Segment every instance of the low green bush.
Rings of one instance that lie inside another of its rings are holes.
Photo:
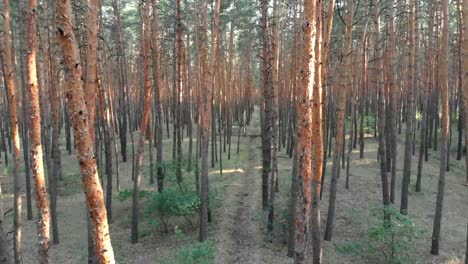
[[[423,229],[417,227],[409,217],[401,214],[392,204],[384,209],[380,206],[370,210],[369,216],[370,224],[367,230],[367,236],[363,239],[340,245],[335,245],[335,250],[341,254],[365,258],[373,263],[396,264],[414,263],[413,255],[414,251],[413,245],[415,239],[420,237],[424,233]],[[384,219],[384,213],[388,217]]]
[[[214,263],[214,251],[211,242],[204,242],[202,243],[197,243],[193,245],[179,249],[176,255],[178,263],[191,264],[209,264]]]
[[[156,212],[163,227],[165,232],[168,232],[168,227],[169,221],[171,217],[183,216],[189,221],[188,217],[194,214],[200,205],[200,200],[198,196],[195,192],[181,190],[175,187],[171,188],[165,188],[162,192],[158,193],[153,193],[151,197],[148,205],[146,209],[147,214],[151,215]]]

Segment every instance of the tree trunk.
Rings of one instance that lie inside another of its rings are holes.
[[[415,72],[415,60],[414,29],[415,25],[414,18],[415,7],[414,0],[409,0],[409,7],[408,30],[409,37],[408,44],[409,53],[408,72],[408,82],[406,95],[407,99],[406,116],[405,120],[406,124],[405,141],[404,160],[403,177],[401,199],[400,212],[406,215],[408,208],[408,196],[411,172],[412,156],[413,134],[413,116],[414,94]]]
[[[49,263],[50,234],[49,229],[49,203],[45,179],[43,161],[43,153],[41,139],[41,121],[39,97],[39,89],[37,75],[36,61],[37,39],[37,24],[36,20],[37,12],[37,0],[28,0],[27,29],[28,48],[27,57],[27,78],[29,101],[29,121],[31,144],[31,165],[33,178],[35,182],[35,193],[39,219],[37,223],[38,231],[38,241],[39,263],[44,264]]]
[[[93,224],[93,233],[95,250],[97,257],[101,264],[114,263],[114,255],[110,239],[109,229],[102,188],[99,179],[96,163],[94,157],[92,137],[89,133],[88,122],[88,115],[81,83],[81,66],[78,60],[78,56],[73,27],[71,20],[71,7],[70,0],[57,1],[56,12],[56,19],[59,43],[61,44],[67,85],[66,97],[69,103],[73,126],[79,164],[87,202],[90,217]]]
[[[347,1],[347,9],[346,25],[345,42],[343,52],[343,65],[340,78],[340,89],[337,113],[336,118],[337,134],[335,140],[335,146],[333,154],[333,160],[331,181],[330,188],[330,196],[325,235],[325,240],[331,241],[333,232],[337,184],[337,180],[339,172],[340,162],[340,157],[342,150],[344,138],[344,132],[346,104],[346,96],[347,84],[351,83],[350,75],[348,70],[351,66],[352,34],[353,24],[352,26],[354,8],[354,4],[352,0]]]
[[[264,110],[262,126],[262,205],[263,209],[267,209],[269,205],[268,183],[269,175],[271,168],[271,123],[270,125],[272,102],[269,97],[272,84],[272,76],[271,69],[273,65],[271,65],[271,57],[270,29],[268,14],[268,10],[269,0],[261,0],[260,5],[262,17],[261,20],[262,34],[262,44],[261,79],[261,89],[263,101],[260,103],[264,105],[263,110]]]
[[[142,53],[144,77],[143,81],[144,89],[144,109],[143,116],[141,121],[140,134],[135,165],[135,175],[132,198],[132,217],[131,240],[132,243],[138,243],[138,235],[139,210],[138,200],[141,177],[141,170],[143,159],[144,146],[146,138],[146,133],[150,115],[151,88],[150,77],[150,10],[151,2],[147,1],[142,7]]]
[[[184,59],[183,52],[184,48],[183,43],[183,34],[181,12],[181,0],[177,0],[177,26],[176,30],[177,34],[177,56],[176,83],[177,89],[176,93],[175,118],[176,118],[175,123],[177,147],[177,157],[176,176],[179,186],[182,182],[182,116],[181,118],[182,112],[181,104],[183,89],[182,75],[184,71],[183,66]]]
[[[465,112],[465,147],[468,151],[468,31],[466,27],[466,21],[468,21],[468,0],[463,0],[463,19],[464,23],[463,32],[463,64],[464,62],[463,69],[464,69],[463,76],[463,89]],[[466,167],[466,178],[465,185],[468,185],[468,153],[465,155]]]
[[[267,228],[269,231],[273,230],[274,213],[275,185],[277,180],[278,166],[277,151],[278,153],[278,97],[279,75],[279,51],[280,19],[279,5],[278,0],[274,0],[273,5],[273,14],[274,18],[273,37],[271,43],[271,49],[270,54],[271,54],[273,63],[272,68],[272,83],[269,95],[269,99],[271,102],[270,122],[271,126],[270,134],[271,154],[271,170],[269,192],[269,205],[268,224]]]
[[[297,145],[296,152],[298,165],[297,190],[297,197],[295,223],[296,227],[295,232],[295,245],[294,264],[311,263],[306,249],[310,239],[309,229],[311,221],[311,210],[312,196],[311,183],[312,173],[311,169],[312,161],[311,156],[312,136],[313,130],[311,101],[313,96],[312,92],[315,78],[315,55],[316,27],[316,1],[305,1],[304,4],[302,33],[303,33],[302,49],[303,55],[301,69],[301,82],[298,91],[298,116]]]
[[[21,17],[25,16],[26,12],[23,7],[22,1],[18,1],[18,8],[19,40],[19,48],[20,52],[19,61],[20,69],[21,85],[21,110],[22,118],[20,128],[21,137],[23,146],[23,153],[24,167],[26,183],[26,199],[27,219],[32,221],[33,217],[32,212],[31,184],[31,180],[30,147],[28,131],[29,131],[28,119],[28,102],[26,82],[26,77],[24,55],[27,51],[27,49],[25,46],[25,38],[22,36],[26,36],[25,23],[25,19],[21,19]],[[14,48],[14,41],[13,44],[13,50]]]
[[[387,103],[386,100],[385,85],[383,79],[383,64],[380,27],[380,6],[378,1],[373,1],[374,9],[374,15],[375,53],[376,60],[375,63],[376,68],[375,79],[377,87],[378,97],[378,135],[379,146],[378,150],[380,158],[380,168],[382,187],[382,194],[384,207],[390,205],[389,189],[388,178],[387,176],[386,137],[385,133],[386,111],[385,107]],[[384,208],[384,217],[390,217],[386,215]]]
[[[448,23],[449,21],[448,0],[442,0],[441,10],[442,16],[441,48],[439,67],[440,67],[440,87],[442,111],[442,126],[440,148],[440,167],[436,205],[432,235],[431,254],[435,255],[439,255],[439,242],[441,227],[442,214],[444,198],[446,165],[447,159],[447,151],[449,132],[449,79],[448,81],[449,69],[448,63],[449,55],[449,28]]]
[[[315,70],[313,88],[312,111],[312,163],[313,174],[312,179],[312,191],[311,222],[312,247],[313,259],[313,263],[317,264],[322,263],[322,252],[320,224],[320,192],[322,188],[322,182],[323,162],[324,158],[323,147],[324,140],[323,135],[323,130],[324,126],[323,121],[323,106],[326,100],[322,97],[324,94],[322,84],[323,77],[322,73],[323,67],[322,49],[323,45],[322,40],[322,29],[323,25],[322,20],[322,1],[320,0],[316,2],[316,15],[315,19],[316,23],[315,61],[314,70]]]
[[[389,34],[389,40],[387,54],[388,52],[388,73],[387,71],[388,89],[388,114],[386,126],[386,130],[391,134],[387,138],[391,141],[386,143],[390,147],[391,177],[389,193],[390,197],[390,202],[394,204],[395,197],[396,175],[397,153],[397,137],[396,133],[397,125],[397,97],[396,72],[396,64],[395,57],[396,43],[395,20],[393,3],[393,0],[390,3],[388,10],[388,22],[387,22]]]
[[[201,131],[202,163],[201,186],[200,193],[201,197],[200,216],[200,227],[199,240],[202,242],[207,239],[207,224],[209,216],[208,201],[208,149],[209,141],[212,105],[215,76],[215,66],[217,54],[218,42],[219,22],[220,16],[221,0],[216,0],[215,8],[213,11],[213,21],[211,37],[211,53],[210,57],[209,68],[206,67],[207,46],[206,31],[206,22],[203,22],[202,36],[202,48],[200,56],[203,71],[201,80],[206,86],[206,91],[203,92],[201,103]],[[208,0],[204,4],[202,15],[206,16]],[[203,18],[204,21],[207,18]]]
[[[9,264],[11,263],[11,259],[9,251],[9,246],[7,234],[5,233],[4,226],[4,214],[3,205],[2,194],[1,183],[0,186],[0,263],[5,264]]]
[[[22,225],[22,190],[19,177],[20,163],[20,143],[18,121],[17,100],[14,76],[14,71],[12,66],[11,41],[12,41],[10,33],[10,5],[9,0],[4,0],[3,4],[4,32],[4,54],[3,61],[5,70],[4,75],[7,92],[10,115],[10,123],[11,137],[13,149],[13,179],[14,197],[13,214],[14,212],[13,221],[13,238],[14,260],[15,264],[19,264],[22,263],[21,243]]]
[[[121,122],[119,131],[120,137],[121,149],[122,161],[125,162],[127,161],[127,110],[126,96],[127,98],[127,75],[125,65],[126,65],[125,56],[122,33],[121,17],[120,12],[119,0],[113,0],[112,4],[113,8],[114,16],[114,21],[116,28],[117,59],[119,79],[119,94],[119,105],[121,108]]]

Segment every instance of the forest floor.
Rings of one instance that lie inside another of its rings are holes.
[[[269,235],[265,230],[266,215],[261,209],[261,147],[260,124],[257,110],[252,123],[240,140],[239,155],[236,154],[237,135],[232,137],[231,159],[227,160],[227,154],[223,153],[223,175],[219,171],[219,163],[209,172],[210,190],[216,197],[213,207],[213,222],[209,224],[209,235],[216,264],[293,263],[286,257],[288,194],[290,188],[292,160],[282,150],[278,153],[279,167],[279,190],[276,199],[274,231]],[[409,200],[409,217],[414,220],[414,225],[423,231],[414,240],[414,262],[424,264],[462,264],[466,240],[466,224],[468,220],[468,190],[464,183],[465,172],[464,161],[450,160],[451,170],[447,173],[440,248],[440,256],[433,256],[429,253],[439,170],[438,151],[430,150],[429,162],[424,163],[423,171],[422,192],[414,193],[415,174],[417,166],[417,156],[413,156],[412,175]],[[345,190],[345,170],[341,169],[341,177],[338,181],[338,189],[334,235],[332,242],[323,241],[324,263],[336,264],[353,263],[380,263],[365,255],[342,251],[349,245],[359,248],[365,245],[372,219],[370,212],[381,204],[381,190],[379,168],[376,158],[377,141],[370,133],[365,139],[365,158],[360,160],[358,151],[354,150],[351,156],[350,177],[350,188]],[[142,211],[139,244],[130,244],[131,199],[120,201],[115,190],[113,202],[113,221],[111,225],[111,236],[117,263],[126,264],[176,263],[176,256],[180,250],[196,243],[198,235],[198,221],[196,215],[190,219],[192,224],[182,218],[173,219],[167,233],[152,225],[152,219]],[[58,212],[60,244],[51,246],[51,263],[70,264],[87,263],[87,244],[86,213],[81,182],[75,154],[69,155],[62,149],[63,178],[59,184]],[[25,264],[36,263],[36,221],[27,221],[25,207],[23,213],[23,259]],[[6,212],[12,208],[12,185],[10,169],[0,165],[0,178],[4,183],[3,207]],[[331,159],[329,158],[323,193],[321,226],[324,233],[328,203]],[[118,164],[122,190],[131,190],[131,161]],[[399,141],[398,148],[396,206],[399,206],[403,160],[403,140]],[[155,186],[149,184],[149,161],[148,148],[146,145],[142,177],[142,190],[155,191]],[[172,139],[166,138],[164,142],[164,160],[172,160]],[[5,217],[7,232],[12,230],[12,212]],[[183,178],[193,182],[193,173],[186,172]],[[188,139],[184,138],[184,152],[188,149]],[[141,202],[143,209],[149,202],[142,197]],[[128,146],[128,155],[131,160],[131,142]],[[33,205],[34,217],[38,213]],[[134,133],[135,143],[139,133]]]

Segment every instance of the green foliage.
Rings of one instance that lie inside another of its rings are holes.
[[[213,245],[210,241],[190,243],[191,238],[182,232],[183,231],[176,226],[174,229],[176,241],[177,244],[183,244],[175,253],[175,258],[163,261],[164,264],[214,264],[214,252]]]
[[[130,198],[133,194],[133,190],[128,189],[124,189],[120,191],[119,190],[118,197],[119,201],[124,201]],[[151,192],[146,190],[140,190],[139,193],[139,199],[148,197]]]
[[[369,113],[369,115],[362,116],[358,114],[356,116],[356,120],[358,128],[359,130],[359,126],[361,118],[364,118],[363,129],[367,132],[373,131],[376,125],[377,120],[376,115],[375,113]],[[351,116],[347,116],[345,119],[345,123],[346,129],[347,130],[351,129],[351,125],[355,125],[352,123]]]
[[[176,253],[175,260],[164,261],[165,264],[214,264],[214,251],[212,243],[207,241],[201,243],[197,242],[193,244],[181,247]]]
[[[395,207],[391,205],[382,210],[382,206],[371,210],[369,215],[370,225],[367,231],[367,235],[365,239],[341,245],[335,245],[335,249],[339,253],[356,257],[362,257],[372,261],[374,263],[388,263],[395,264],[414,263],[413,254],[413,244],[415,239],[421,236],[424,231],[416,227],[410,218],[400,213]]]
[[[376,220],[369,230],[368,235],[370,241],[369,246],[372,252],[374,251],[386,260],[386,263],[412,263],[413,247],[413,240],[420,235],[423,231],[418,229],[410,218],[401,214],[394,206],[387,206],[384,210],[384,214],[388,215],[390,220],[382,219],[382,210],[373,210],[371,214]]]
[[[181,190],[177,188],[165,188],[162,192],[158,193],[154,193],[151,197],[150,202],[146,209],[146,214],[151,215],[157,212],[160,222],[163,226],[166,233],[168,230],[169,219],[172,217],[181,216],[186,217],[192,215],[198,209],[200,205],[200,201],[198,195],[194,192],[189,191]]]
[[[184,247],[179,250],[176,255],[178,260],[181,261],[178,263],[193,264],[207,264],[214,263],[214,251],[212,246],[210,242],[204,242],[202,243],[197,243],[189,247]]]
[[[355,256],[359,256],[363,254],[364,250],[363,248],[363,244],[358,242],[351,242],[346,244],[340,245],[335,245],[335,248],[338,253],[345,255]]]

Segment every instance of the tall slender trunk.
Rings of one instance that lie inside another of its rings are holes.
[[[464,68],[463,77],[463,90],[465,109],[465,147],[468,148],[468,30],[466,24],[468,20],[468,0],[463,0],[463,19],[464,23],[463,32],[463,64],[464,62],[463,70]],[[466,168],[466,178],[465,185],[468,185],[468,152],[465,156]]]
[[[11,41],[12,41],[10,31],[10,4],[9,0],[4,0],[3,4],[4,32],[4,52],[3,61],[5,70],[4,75],[7,92],[10,115],[10,123],[11,137],[13,149],[13,184],[14,188],[13,223],[13,240],[14,260],[15,264],[19,264],[22,263],[21,243],[22,229],[22,190],[19,177],[20,163],[20,143],[18,121],[17,100],[14,75],[14,71],[12,66]]]
[[[315,60],[314,71],[315,69],[313,88],[312,113],[312,158],[312,168],[313,172],[312,181],[311,231],[312,239],[313,264],[317,264],[322,263],[322,252],[320,223],[320,192],[322,188],[322,178],[324,154],[323,149],[324,140],[323,135],[323,107],[325,98],[322,98],[323,94],[322,88],[323,74],[322,76],[323,65],[322,48],[323,34],[322,29],[323,25],[322,20],[322,1],[320,0],[316,2],[316,42],[311,45],[315,45]]]
[[[163,160],[163,127],[162,104],[161,94],[162,88],[160,66],[159,37],[159,28],[158,5],[158,0],[152,0],[153,17],[152,24],[152,37],[153,69],[154,91],[156,114],[155,130],[156,138],[155,136],[156,150],[157,176],[158,192],[163,190],[164,183]]]
[[[142,47],[143,69],[144,79],[143,77],[144,99],[144,108],[140,130],[140,137],[138,143],[137,154],[135,164],[135,175],[132,198],[132,217],[131,240],[132,243],[138,243],[138,235],[139,209],[138,200],[141,177],[141,170],[143,159],[144,146],[146,138],[146,133],[150,115],[151,88],[150,77],[150,10],[151,2],[147,1],[142,7]]]
[[[58,244],[59,241],[57,214],[57,181],[59,178],[61,167],[60,133],[61,126],[60,125],[60,111],[61,106],[60,99],[60,93],[56,77],[57,71],[57,59],[54,57],[57,52],[56,45],[57,45],[56,40],[53,35],[54,7],[54,0],[49,0],[47,3],[50,11],[47,25],[48,27],[47,37],[49,50],[47,52],[50,62],[48,76],[49,80],[50,102],[50,108],[52,116],[52,158],[53,162],[52,167],[52,171],[48,173],[50,200],[50,210],[52,234],[52,240],[54,244]]]
[[[260,5],[261,10],[262,46],[261,77],[261,87],[263,108],[262,137],[262,205],[263,209],[267,209],[269,205],[268,183],[269,175],[271,168],[271,123],[270,125],[272,102],[270,99],[270,91],[272,88],[272,72],[271,57],[270,28],[268,13],[269,0],[261,0]]]
[[[391,171],[390,194],[390,202],[394,204],[395,198],[396,175],[397,153],[397,133],[396,129],[397,127],[397,123],[396,119],[397,115],[397,88],[395,77],[396,77],[396,63],[395,58],[396,40],[395,25],[394,6],[393,8],[394,1],[392,0],[390,3],[388,11],[388,28],[389,32],[388,55],[388,72],[387,76],[389,88],[388,116],[387,130],[390,134]]]
[[[280,19],[280,10],[278,0],[274,0],[273,5],[273,14],[274,18],[273,37],[271,43],[271,53],[273,63],[272,64],[272,83],[270,91],[269,100],[271,100],[271,111],[270,120],[271,128],[270,132],[271,152],[271,163],[269,193],[269,199],[268,230],[273,230],[274,212],[275,186],[277,180],[278,166],[277,152],[278,152],[278,97],[279,75],[279,51]]]
[[[440,87],[442,111],[442,126],[440,148],[440,167],[439,176],[437,197],[432,236],[431,254],[435,255],[439,255],[439,242],[441,227],[442,214],[444,198],[445,184],[445,178],[448,146],[449,132],[449,78],[448,80],[449,72],[448,60],[449,58],[449,21],[448,0],[442,0],[441,10],[442,16],[441,49],[439,65],[440,69],[439,73],[440,79]]]
[[[175,119],[175,123],[177,147],[177,161],[176,176],[179,186],[182,182],[182,116],[182,110],[181,105],[183,86],[182,77],[183,71],[183,60],[184,62],[183,51],[184,47],[183,42],[183,34],[181,12],[181,0],[177,0],[177,24],[176,28],[177,36],[177,51],[176,86],[176,92]]]
[[[342,150],[344,139],[344,125],[345,119],[347,86],[351,81],[350,74],[348,70],[351,66],[352,37],[354,4],[352,0],[347,1],[347,9],[345,42],[342,54],[343,54],[343,65],[341,70],[340,91],[338,101],[336,121],[337,133],[335,140],[335,146],[333,154],[333,160],[331,181],[330,188],[330,196],[325,235],[325,240],[331,241],[333,232],[337,184],[337,180],[339,172],[340,162],[340,157]]]
[[[316,1],[304,1],[303,6],[304,7],[302,32],[303,36],[302,46],[303,56],[301,67],[301,82],[298,91],[298,116],[297,143],[296,152],[298,165],[297,186],[297,197],[295,223],[295,245],[294,264],[311,263],[306,249],[310,239],[310,230],[312,194],[311,186],[312,174],[311,166],[312,162],[311,152],[313,127],[312,122],[312,114],[311,101],[313,97],[313,88],[315,77],[316,12]]]
[[[39,90],[36,63],[37,39],[37,12],[37,0],[28,0],[27,29],[28,48],[27,57],[27,78],[29,101],[29,121],[31,144],[31,165],[33,178],[35,182],[35,192],[39,218],[37,223],[38,231],[38,241],[39,263],[44,264],[49,263],[50,234],[49,229],[49,203],[45,179],[43,161],[43,153],[41,139],[41,121],[39,97]]]
[[[375,64],[376,67],[375,80],[377,86],[378,98],[378,133],[379,149],[378,149],[380,160],[380,168],[382,187],[383,204],[386,206],[390,204],[389,187],[387,173],[387,164],[386,137],[385,133],[386,111],[385,107],[387,103],[386,100],[385,85],[383,79],[383,64],[380,27],[380,8],[379,1],[373,1],[374,9],[374,24],[375,44],[374,42],[375,50],[375,55],[376,59]],[[389,217],[385,214],[384,212],[385,217]]]
[[[421,99],[422,99],[422,103],[420,112],[422,113],[421,124],[421,128],[420,145],[418,159],[417,175],[417,179],[415,189],[416,192],[420,192],[421,190],[423,160],[425,152],[427,152],[427,128],[429,120],[428,113],[429,97],[430,99],[429,87],[432,77],[432,66],[431,64],[432,56],[430,52],[427,52],[426,56],[427,72],[427,83],[423,85],[422,91],[423,93]],[[429,23],[428,34],[428,46],[432,45],[432,18]],[[429,13],[432,14],[432,0],[429,3]]]
[[[26,36],[25,24],[26,20],[22,17],[25,16],[26,12],[23,6],[23,1],[18,1],[19,45],[20,54],[19,58],[21,86],[21,111],[22,117],[20,129],[21,136],[23,148],[23,153],[24,167],[26,183],[26,203],[27,219],[32,221],[33,217],[32,213],[31,184],[30,143],[28,132],[29,131],[28,116],[28,103],[26,77],[25,64],[26,64],[24,55],[27,51],[27,47],[25,47],[25,40],[28,41],[22,36]],[[14,50],[14,40],[12,44]]]
[[[409,36],[408,45],[409,52],[408,73],[408,81],[406,97],[407,99],[406,116],[405,120],[406,124],[405,143],[403,176],[400,211],[403,214],[407,214],[408,206],[408,196],[411,172],[412,149],[413,141],[413,110],[414,100],[415,66],[415,55],[414,34],[415,28],[414,17],[415,7],[414,0],[409,0],[409,5],[408,32]]]
[[[125,162],[127,161],[127,111],[127,104],[126,100],[127,94],[127,78],[125,66],[125,54],[123,42],[122,30],[120,8],[120,0],[113,0],[112,4],[113,8],[114,16],[114,21],[116,28],[117,57],[117,62],[119,77],[119,94],[119,103],[121,110],[121,116],[120,114],[121,122],[119,131],[120,137],[122,161]]]
[[[204,242],[207,238],[207,226],[209,209],[208,208],[208,193],[209,189],[208,182],[208,146],[210,131],[211,116],[213,95],[215,76],[215,65],[217,56],[218,40],[219,24],[220,16],[221,0],[216,0],[215,7],[213,11],[213,15],[211,39],[211,53],[210,57],[209,68],[206,67],[207,46],[206,31],[206,22],[203,22],[203,28],[202,49],[200,57],[203,71],[201,80],[206,89],[203,93],[201,101],[201,105],[200,109],[201,113],[201,127],[202,167],[200,197],[201,195],[200,218],[200,235],[199,240]],[[202,15],[206,15],[208,0],[204,4]]]

